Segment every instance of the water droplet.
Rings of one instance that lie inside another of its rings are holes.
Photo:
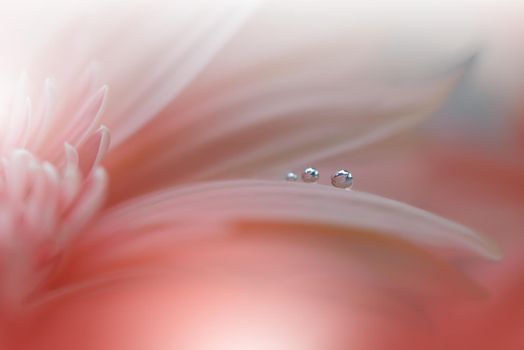
[[[288,172],[290,173],[287,173],[285,178],[286,180],[287,181],[294,182],[298,180],[298,176],[297,174],[293,172]]]
[[[307,167],[302,174],[302,180],[307,183],[313,183],[318,181],[319,177],[319,171],[315,168],[311,167]]]
[[[351,187],[353,183],[353,177],[351,173],[349,171],[345,170],[340,170],[333,174],[331,178],[331,182],[334,187],[346,189]]]

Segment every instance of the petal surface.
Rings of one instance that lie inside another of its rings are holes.
[[[106,212],[98,224],[94,232],[86,236],[94,240],[105,237],[103,232],[124,232],[145,230],[175,223],[197,225],[212,226],[245,220],[253,222],[323,225],[327,227],[350,227],[367,230],[387,232],[396,237],[421,244],[452,251],[467,252],[490,258],[500,258],[500,252],[492,242],[466,227],[403,203],[363,192],[339,190],[328,186],[270,181],[243,180],[213,182],[179,187],[150,194],[127,202]]]
[[[359,149],[414,125],[430,115],[451,89],[455,76],[423,86],[407,87],[392,86],[388,87],[366,86],[350,79],[336,79],[325,74],[311,75],[307,73],[312,67],[305,67],[302,72],[298,69],[295,78],[289,68],[282,76],[276,74],[267,78],[239,84],[238,88],[218,89],[213,96],[207,96],[204,101],[186,110],[172,109],[161,115],[129,141],[113,151],[107,163],[109,170],[117,180],[112,188],[113,201],[138,193],[169,185],[213,179],[256,177],[279,177],[289,169],[307,165],[317,161]]]
[[[398,202],[363,193],[338,190],[324,186],[257,181],[229,181],[182,188],[150,195],[124,204],[105,213],[97,224],[73,248],[70,261],[64,266],[65,272],[59,273],[54,285],[65,285],[92,279],[104,274],[143,268],[167,259],[183,266],[187,260],[190,267],[199,262],[201,249],[204,263],[211,255],[209,266],[220,266],[223,261],[228,269],[254,265],[235,260],[249,258],[234,247],[229,262],[227,253],[216,253],[234,246],[237,241],[246,242],[246,251],[257,255],[257,247],[269,244],[260,257],[261,261],[271,262],[271,243],[289,245],[289,250],[304,248],[319,265],[315,270],[321,273],[328,271],[356,276],[360,269],[370,269],[371,284],[377,283],[386,289],[391,284],[411,293],[432,294],[435,286],[438,294],[455,285],[439,282],[435,275],[445,279],[451,276],[462,287],[467,286],[463,275],[445,262],[449,256],[483,256],[487,258],[499,258],[499,251],[491,242],[465,227]],[[286,263],[294,262],[284,254],[274,260]],[[406,259],[420,260],[420,264],[406,263]],[[342,267],[336,268],[338,259],[342,259]],[[428,277],[427,283],[415,282]],[[315,259],[316,249],[322,257]],[[321,267],[329,261],[330,268]],[[271,277],[273,269],[267,271]],[[329,257],[332,252],[337,258]],[[262,241],[258,245],[251,242]]]
[[[119,130],[114,135],[115,145],[134,133],[153,118],[200,74],[223,46],[255,12],[260,0],[239,1],[235,0],[212,1],[206,0],[189,1],[181,0],[171,1],[157,0],[152,3],[138,0],[119,5],[95,1],[78,13],[74,11],[64,14],[53,28],[58,26],[38,41],[47,44],[36,47],[23,44],[25,58],[16,57],[27,70],[32,81],[39,82],[51,76],[56,82],[59,95],[81,96],[104,83],[110,85],[111,95],[103,121],[112,130]],[[75,118],[67,113],[70,106],[63,104],[58,107],[62,121]],[[10,28],[13,36],[22,33],[27,28]],[[77,103],[74,98],[67,98],[71,105]]]
[[[37,81],[51,75],[56,78],[57,96],[72,95],[69,104],[58,104],[54,123],[57,133],[71,134],[70,130],[59,128],[74,118],[84,119],[86,130],[98,123],[100,115],[90,110],[104,107],[105,113],[100,121],[112,131],[113,155],[107,162],[113,181],[111,198],[113,202],[160,187],[189,181],[257,176],[272,176],[289,168],[360,148],[411,126],[428,116],[447,95],[465,67],[420,81],[385,81],[374,77],[380,69],[376,62],[381,53],[379,45],[363,42],[357,35],[358,27],[344,16],[352,11],[351,5],[331,0],[324,6],[288,4],[271,1],[198,1],[180,1],[156,1],[152,7],[139,1],[124,7],[98,5],[81,18],[73,18],[59,35],[49,38],[49,48],[40,55],[28,52],[29,77]],[[97,118],[92,122],[81,115],[71,116],[71,104],[78,105],[80,97],[93,95],[105,97],[86,105],[85,110]],[[102,83],[109,84],[109,98],[96,92]],[[60,146],[59,138],[45,141]]]
[[[233,178],[276,178],[290,169],[362,148],[413,126],[428,117],[448,95],[463,72],[463,66],[442,76],[424,81],[385,84],[368,77],[362,78],[361,71],[369,71],[365,58],[354,55],[352,44],[340,45],[336,42],[293,42],[294,36],[287,39],[295,45],[274,42],[264,37],[267,48],[260,56],[254,56],[236,71],[228,70],[229,61],[209,65],[202,78],[195,80],[181,96],[167,106],[156,118],[112,152],[107,164],[111,173],[120,180],[112,186],[111,200],[115,202],[133,195],[171,185],[197,181]],[[224,49],[231,61],[236,62],[232,52],[236,52],[247,37],[242,36]],[[224,71],[231,73],[226,76],[218,73]]]
[[[35,302],[33,312],[33,334],[27,341],[37,341],[41,348],[66,348],[80,339],[87,329],[93,336],[79,349],[95,349],[105,342],[116,349],[175,346],[180,349],[234,347],[271,338],[275,342],[267,345],[277,349],[315,349],[321,346],[360,346],[370,349],[380,349],[386,339],[395,335],[399,328],[406,327],[417,337],[435,331],[424,310],[428,302],[450,307],[459,301],[484,299],[482,291],[454,266],[446,262],[449,254],[494,257],[497,253],[488,241],[466,228],[407,205],[363,193],[338,190],[326,186],[256,181],[226,181],[180,188],[157,193],[122,204],[103,215],[97,225],[73,245],[69,259],[48,286],[48,292]],[[373,336],[379,329],[382,335],[379,341]],[[353,333],[341,325],[352,325]],[[22,339],[27,328],[19,330]],[[206,333],[210,338],[195,335]]]

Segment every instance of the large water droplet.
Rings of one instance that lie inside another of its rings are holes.
[[[334,174],[332,175],[331,180],[332,185],[338,188],[342,188],[344,189],[351,188],[351,187],[353,183],[353,177],[351,173],[349,171],[345,170],[339,170]]]

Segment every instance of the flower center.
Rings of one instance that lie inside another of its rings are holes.
[[[89,95],[74,109],[70,105],[54,112],[51,98],[52,86],[47,82],[44,104],[39,113],[33,114],[30,99],[24,95],[23,87],[18,86],[9,114],[0,114],[0,227],[0,300],[4,307],[15,309],[23,304],[42,284],[56,265],[73,239],[90,221],[98,212],[103,205],[108,181],[105,170],[99,165],[109,146],[109,131],[99,123],[107,91],[106,86],[96,92],[83,90]]]

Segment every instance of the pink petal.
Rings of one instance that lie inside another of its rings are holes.
[[[101,219],[99,229],[88,236],[94,240],[105,231],[112,232],[138,231],[142,229],[157,228],[175,223],[182,225],[187,223],[211,226],[246,220],[257,223],[278,223],[322,225],[329,227],[349,227],[384,232],[408,241],[449,251],[461,251],[480,255],[489,258],[499,258],[501,254],[495,244],[468,228],[420,209],[392,200],[366,193],[340,190],[326,186],[284,182],[239,180],[194,185],[162,191],[132,200],[108,211]]]
[[[374,83],[372,75],[374,58],[380,51],[354,36],[354,29],[338,11],[349,10],[343,4],[327,7],[327,11],[311,11],[310,7],[278,6],[250,1],[226,1],[218,5],[211,1],[196,2],[190,6],[181,1],[155,8],[140,5],[118,13],[95,8],[92,15],[73,21],[61,37],[49,38],[49,53],[33,67],[34,79],[56,76],[58,96],[71,95],[60,100],[84,101],[93,94],[96,81],[106,82],[112,88],[103,122],[112,132],[113,145],[120,147],[108,163],[112,163],[111,173],[123,179],[112,186],[114,201],[161,186],[196,180],[253,176],[260,175],[260,169],[273,176],[285,169],[356,149],[411,126],[430,113],[447,94],[460,73],[453,73],[436,80],[409,84],[393,83],[387,85]],[[75,112],[68,102],[57,105],[57,126]],[[57,138],[55,149],[61,149],[63,138]],[[86,68],[94,73],[78,77]],[[73,135],[84,131],[84,127],[73,130]],[[90,69],[95,58],[97,68]]]
[[[363,147],[412,126],[428,116],[446,95],[456,78],[457,72],[440,80],[414,86],[363,86],[348,79],[338,79],[314,75],[303,77],[309,68],[292,73],[288,70],[281,76],[273,76],[234,87],[221,87],[209,96],[201,96],[203,100],[191,107],[174,105],[168,109],[137,135],[111,153],[108,162],[109,172],[121,180],[111,188],[113,201],[122,199],[138,193],[173,184],[205,180],[248,177],[280,177],[291,169],[299,167]],[[127,172],[131,167],[134,172]]]
[[[332,11],[320,13],[314,18],[301,7],[287,17],[289,8],[263,6],[256,14],[225,46],[193,82],[138,133],[123,143],[117,141],[108,162],[109,172],[123,181],[113,183],[111,198],[113,202],[160,187],[194,181],[233,178],[280,176],[292,168],[358,149],[413,126],[430,115],[447,96],[466,67],[461,66],[437,78],[414,82],[393,82],[389,84],[373,80],[373,57],[378,49],[362,45],[352,34],[351,27]],[[256,46],[251,42],[256,37]]]
[[[105,213],[94,228],[82,236],[82,240],[75,245],[69,265],[75,272],[65,272],[59,285],[72,284],[62,280],[87,281],[117,271],[149,268],[152,261],[164,266],[174,263],[186,266],[203,263],[221,271],[221,260],[227,269],[245,265],[237,257],[245,262],[246,266],[265,264],[296,264],[292,254],[288,257],[284,252],[298,249],[298,255],[310,256],[303,261],[316,261],[320,265],[311,267],[321,276],[329,271],[342,280],[347,276],[369,276],[368,283],[380,285],[384,288],[399,288],[424,295],[447,294],[458,286],[471,290],[471,283],[464,281],[464,276],[444,262],[451,255],[477,255],[496,259],[500,254],[493,244],[469,229],[426,212],[398,202],[363,193],[344,191],[324,186],[254,181],[231,181],[164,191],[128,202]],[[234,242],[245,242],[247,257]],[[250,254],[261,262],[250,262]],[[406,264],[406,259],[420,262]],[[259,257],[257,250],[259,246],[263,252]],[[232,254],[226,252],[231,244]],[[372,270],[362,275],[362,270]]]
[[[80,164],[80,168],[83,174],[87,175],[94,169],[96,169],[102,160],[109,148],[110,140],[110,134],[108,129],[104,126],[102,126],[85,141],[85,143],[80,146],[78,151],[81,163]]]
[[[132,6],[113,8],[97,4],[79,15],[70,13],[69,21],[62,23],[61,30],[46,38],[48,46],[38,52],[38,59],[31,63],[31,78],[36,81],[52,76],[56,77],[59,96],[67,95],[57,108],[60,115],[64,117],[73,110],[99,87],[96,82],[107,83],[111,88],[111,97],[104,122],[114,134],[115,143],[119,143],[151,120],[170,102],[176,98],[203,70],[221,48],[242,26],[257,8],[259,0],[236,1],[232,0],[217,2],[207,0],[188,3],[184,1],[161,1],[154,6],[147,2],[136,3]],[[29,46],[26,55],[36,55]]]
[[[67,111],[74,114],[72,117],[65,113],[57,117],[53,122],[51,131],[44,142],[47,158],[60,155],[65,143],[70,143],[75,147],[82,145],[93,133],[99,126],[107,97],[108,87],[104,86],[91,96],[84,96],[83,104],[73,110]]]
[[[38,315],[26,341],[35,341],[44,349],[68,348],[76,342],[79,349],[93,349],[105,341],[113,349],[125,349],[134,344],[154,347],[171,345],[189,349],[211,338],[215,349],[223,342],[230,344],[268,338],[277,341],[272,347],[309,349],[300,342],[318,345],[311,350],[330,344],[374,344],[376,331],[381,331],[380,343],[399,327],[410,326],[414,337],[432,328],[422,305],[431,300],[449,308],[458,300],[480,294],[479,289],[458,270],[444,260],[450,252],[494,257],[497,252],[486,240],[466,228],[404,204],[362,193],[338,190],[326,186],[255,181],[233,181],[181,188],[157,193],[125,203],[105,214],[94,228],[74,244],[68,262],[33,306],[34,315]],[[358,331],[351,337],[342,325],[354,325]],[[277,325],[287,337],[281,340],[272,325]],[[94,335],[86,342],[78,342],[86,331]],[[241,332],[240,320],[254,332]],[[209,334],[203,340],[197,334]]]

